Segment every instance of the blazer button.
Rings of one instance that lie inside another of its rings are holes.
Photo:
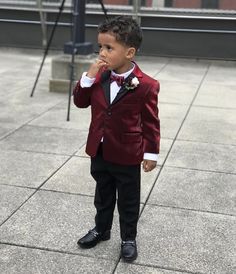
[[[111,112],[111,111],[108,111],[107,113],[110,117],[112,113]]]

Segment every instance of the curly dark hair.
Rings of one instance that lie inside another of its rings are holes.
[[[142,33],[141,29],[138,24],[132,17],[128,16],[118,16],[110,20],[108,20],[102,23],[98,26],[98,33],[104,33],[109,32],[115,35],[117,41],[125,45],[130,47],[134,47],[137,51],[138,50],[141,44],[142,40]]]

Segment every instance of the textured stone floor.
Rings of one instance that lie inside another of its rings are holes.
[[[148,74],[159,80],[161,84],[159,100],[162,140],[158,166],[152,173],[142,174],[141,212],[137,239],[139,255],[136,261],[131,264],[123,263],[120,259],[120,244],[118,218],[116,210],[111,240],[98,244],[94,249],[86,250],[79,249],[76,244],[77,240],[93,226],[94,206],[93,208],[94,183],[89,174],[90,160],[84,151],[90,116],[90,109],[77,109],[72,104],[70,122],[66,122],[68,94],[52,93],[48,92],[51,64],[51,57],[47,57],[34,98],[29,97],[43,55],[38,51],[1,48],[0,53],[0,223],[0,274],[96,273],[175,274],[179,273],[236,274],[236,62],[223,61],[138,57],[139,66]]]

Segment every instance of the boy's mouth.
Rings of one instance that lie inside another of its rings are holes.
[[[99,59],[107,64],[109,63],[105,60],[101,58],[99,58]]]

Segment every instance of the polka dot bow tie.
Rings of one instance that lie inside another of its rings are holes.
[[[122,86],[122,85],[124,82],[124,77],[123,76],[113,75],[111,73],[110,78],[110,80],[111,82],[116,81],[116,82],[118,86]]]

